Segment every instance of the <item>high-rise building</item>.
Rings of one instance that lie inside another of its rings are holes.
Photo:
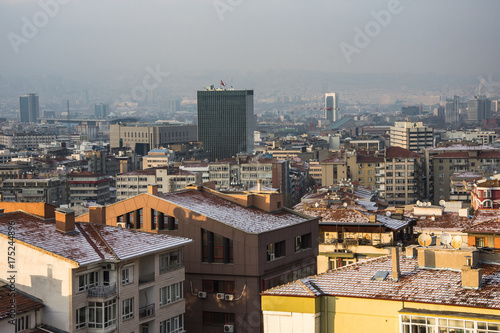
[[[491,119],[491,101],[483,95],[481,96],[476,96],[468,102],[468,122],[477,122],[482,123],[486,119]]]
[[[422,107],[421,105],[419,106],[403,106],[401,111],[403,115],[418,115],[422,113]]]
[[[253,90],[237,90],[215,89],[212,84],[204,90],[197,92],[198,141],[203,143],[204,150],[208,152],[211,161],[219,160],[232,157],[240,153],[253,153],[254,137],[253,138],[254,124]]]
[[[109,113],[109,106],[110,105],[101,103],[99,104],[95,104],[94,108],[96,117],[100,117],[105,118]]]
[[[460,98],[456,96],[455,95],[453,99],[447,99],[446,101],[445,114],[445,123],[448,124],[458,124],[459,120],[459,118]]]
[[[39,113],[39,98],[35,93],[30,93],[20,97],[20,108],[19,121],[27,123],[36,123],[38,119]]]
[[[326,93],[325,96],[325,119],[334,122],[340,119],[339,109],[338,104],[339,94],[337,93]]]
[[[424,126],[422,122],[395,122],[395,125],[390,128],[390,142],[392,147],[399,147],[410,150],[414,152],[419,152],[419,150],[433,147],[433,128]]]

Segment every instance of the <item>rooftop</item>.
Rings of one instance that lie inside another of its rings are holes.
[[[467,232],[476,233],[496,234],[500,233],[500,210],[496,209],[478,209],[471,224],[468,228],[463,231]]]
[[[14,294],[16,314],[20,315],[28,312],[40,309],[44,306],[42,300],[39,299],[20,291],[17,288]],[[9,287],[5,284],[0,282],[0,320],[10,318],[10,314],[11,306],[10,302],[12,298],[10,295],[10,291]]]
[[[415,158],[419,158],[423,157],[419,154],[404,148],[398,147],[394,147],[394,146],[386,149],[386,158],[402,158],[400,157],[407,158],[411,158],[411,157]]]
[[[314,219],[304,217],[287,210],[283,210],[273,213],[269,213],[253,207],[244,207],[209,192],[192,190],[179,191],[181,192],[160,194],[158,197],[194,212],[212,219],[223,223],[247,233],[258,234],[299,224]]]
[[[88,223],[75,223],[75,232],[64,234],[56,231],[56,224],[54,220],[45,220],[20,211],[0,215],[0,233],[7,235],[10,221],[15,222],[17,240],[68,259],[82,265],[99,262],[103,260],[125,260],[166,249],[184,245],[192,241],[190,239],[165,235],[158,235],[124,228]]]
[[[372,279],[378,271],[392,271],[392,264],[390,256],[384,256],[350,265],[318,275],[299,280],[270,289],[261,294],[266,295],[314,297],[324,295],[405,301],[425,303],[500,309],[500,265],[481,264],[483,284],[480,289],[467,289],[462,287],[461,272],[457,270],[443,269],[432,269],[418,268],[418,260],[401,256],[400,261],[401,277],[399,281],[395,281],[389,276],[380,282]]]

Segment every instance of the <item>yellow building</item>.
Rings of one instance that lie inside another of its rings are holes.
[[[480,252],[475,248],[466,247],[458,250],[441,247],[424,248],[420,247],[408,247],[405,255],[400,257],[398,248],[393,248],[391,255],[373,259],[322,274],[303,279],[265,291],[261,294],[264,323],[264,332],[284,332],[288,333],[309,332],[403,332],[500,332],[500,265],[482,263]]]
[[[322,186],[330,186],[335,184],[340,180],[349,178],[348,175],[347,169],[346,156],[342,156],[340,157],[335,157],[325,160],[321,161],[322,173]]]

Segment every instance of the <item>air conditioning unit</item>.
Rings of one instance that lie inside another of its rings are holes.
[[[223,298],[227,301],[233,301],[234,299],[234,295],[232,294],[225,294],[225,298]]]
[[[126,227],[125,222],[117,222],[117,227],[125,228]]]
[[[234,332],[234,325],[224,325],[224,332],[226,332],[230,333]]]
[[[222,300],[226,299],[225,298],[225,294],[223,293],[217,293],[216,295],[217,299]]]
[[[115,264],[109,263],[107,264],[102,266],[103,269],[110,270],[115,270],[116,268]]]
[[[198,294],[198,298],[203,298],[204,300],[207,296],[207,293],[202,291],[199,291]]]
[[[269,253],[269,261],[271,261],[275,260],[275,253]]]

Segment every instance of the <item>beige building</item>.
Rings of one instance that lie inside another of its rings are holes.
[[[391,147],[385,150],[385,199],[389,205],[403,205],[412,204],[419,200],[424,198],[424,184],[422,180],[423,160],[421,155],[409,150],[398,147]]]
[[[140,155],[145,155],[149,150],[164,146],[168,146],[168,144],[183,143],[197,141],[197,125],[174,125],[152,124],[112,124],[110,127],[110,148],[125,147],[130,147]]]
[[[149,151],[147,156],[144,156],[142,160],[143,164],[142,168],[144,169],[160,167],[167,166],[171,165],[175,157],[175,151],[168,149],[162,148],[154,149]]]
[[[390,128],[390,143],[392,147],[400,147],[415,152],[421,152],[419,150],[433,147],[433,135],[434,131],[432,127],[424,126],[422,122],[395,122],[395,125]]]
[[[330,158],[321,162],[322,170],[322,186],[330,186],[335,184],[339,181],[343,179],[348,179],[349,177],[346,160],[348,158],[344,155],[342,156]]]
[[[67,332],[139,332],[143,333],[166,332],[166,327],[175,328],[179,332],[183,331],[185,310],[184,289],[185,272],[183,264],[183,247],[190,243],[190,239],[165,235],[156,235],[115,227],[85,223],[75,223],[74,211],[59,209],[55,213],[55,219],[45,219],[22,212],[7,213],[0,216],[0,245],[7,250],[10,235],[15,230],[15,248],[16,288],[43,300],[43,323],[56,329]],[[0,265],[2,279],[6,279],[10,270],[7,260],[1,260]]]
[[[126,199],[142,193],[147,193],[148,185],[157,184],[159,193],[170,193],[184,189],[190,184],[201,183],[201,174],[188,171],[172,167],[161,167],[142,170],[140,170],[119,174],[116,179],[117,195],[117,201]]]

